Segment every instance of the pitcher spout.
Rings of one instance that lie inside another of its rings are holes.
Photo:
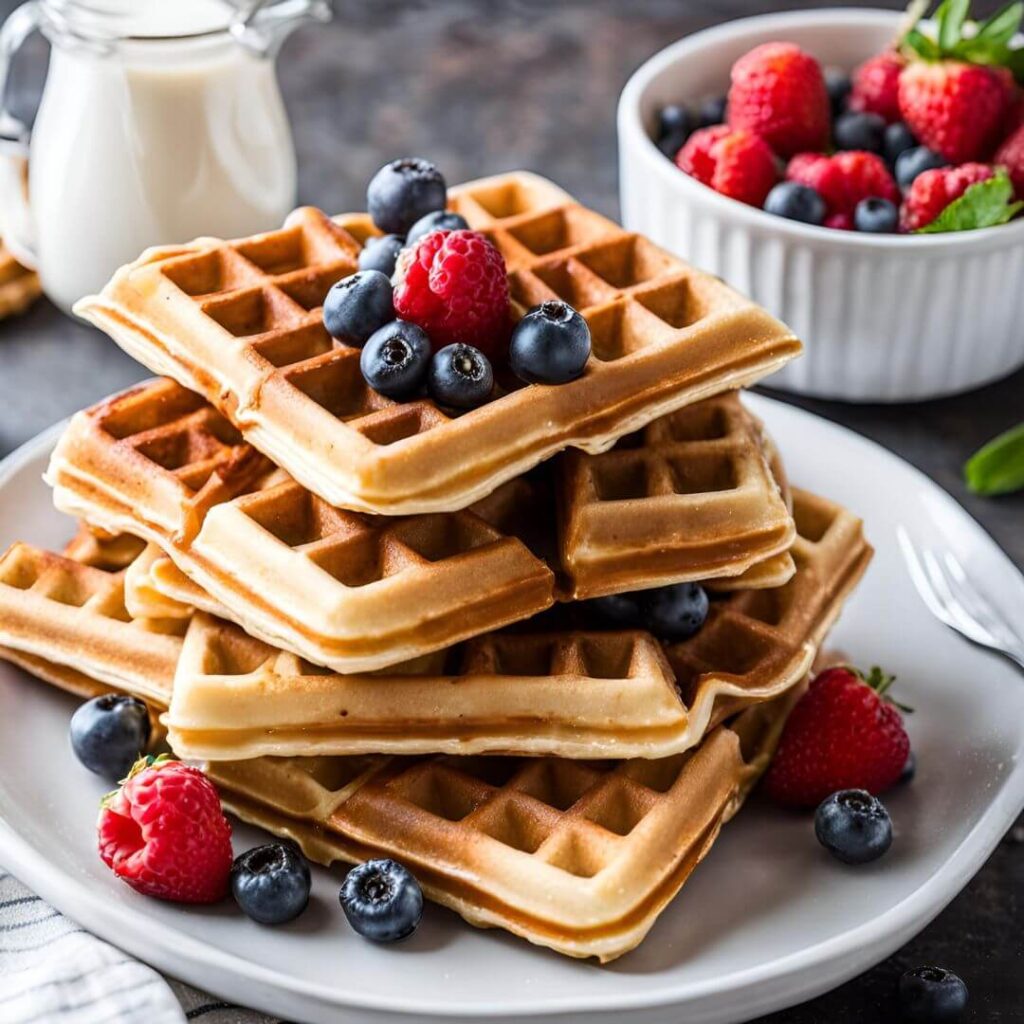
[[[293,30],[307,22],[329,22],[333,14],[329,0],[284,0],[268,4],[267,0],[248,0],[241,4],[239,12],[231,24],[231,33],[239,43],[261,56],[274,57]]]

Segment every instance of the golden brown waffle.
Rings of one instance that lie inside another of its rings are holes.
[[[582,312],[590,325],[594,352],[581,379],[565,385],[518,387],[455,419],[426,399],[397,404],[370,389],[360,375],[358,350],[334,342],[323,328],[321,304],[331,284],[354,271],[361,243],[374,230],[365,214],[330,219],[311,207],[294,211],[281,230],[230,243],[207,239],[188,245],[149,250],[116,274],[100,295],[84,299],[75,307],[153,371],[175,378],[219,406],[257,448],[330,505],[393,515],[460,510],[569,445],[595,453],[663,414],[714,394],[753,383],[798,355],[802,346],[786,327],[720,282],[578,204],[550,181],[521,173],[477,181],[451,191],[451,204],[505,253],[516,312],[548,299],[563,298]]]
[[[395,519],[342,511],[329,506],[271,467],[213,408],[172,381],[160,381],[126,393],[75,417],[56,448],[48,475],[59,507],[110,531],[132,533],[162,546],[191,578],[250,633],[338,671],[366,671],[397,663],[528,616],[553,603],[553,574],[520,540],[503,535],[470,511]]]
[[[17,261],[0,240],[0,319],[23,312],[41,295],[41,285],[36,273],[27,269]]]
[[[116,572],[131,566],[146,546],[144,541],[127,534],[112,535],[100,530],[94,530],[84,523],[80,523],[78,531],[65,547],[62,553],[65,557],[82,564]]]
[[[49,681],[82,696],[94,696],[96,685],[128,693],[164,707],[168,702],[186,623],[179,620],[133,619],[124,603],[124,572],[97,568],[18,542],[0,558],[0,644],[5,649],[2,655]]]
[[[695,750],[662,760],[585,762],[543,758],[273,758],[207,765],[227,807],[243,819],[298,842],[311,859],[326,864],[384,856],[397,858],[414,872],[427,895],[480,927],[499,927],[568,955],[613,960],[638,944],[705,854],[769,763],[787,714],[801,688],[795,687],[782,697],[747,710],[730,724],[717,727]]]

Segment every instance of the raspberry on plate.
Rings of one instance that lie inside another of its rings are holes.
[[[787,157],[804,150],[820,150],[825,148],[829,140],[831,105],[823,72],[817,60],[792,43],[772,42],[755,47],[733,65],[728,100],[727,122],[732,129],[744,129],[763,138],[776,153]]]
[[[899,121],[901,117],[898,94],[899,77],[906,63],[905,59],[895,51],[886,51],[866,60],[854,71],[851,93],[848,103],[849,109],[856,112],[877,114],[890,123]]]
[[[839,152],[831,156],[817,153],[801,153],[792,159],[786,169],[786,179],[798,182],[817,191],[825,201],[827,212],[825,222],[827,226],[848,229],[853,227],[856,207],[864,198],[882,198],[894,203],[899,201],[898,188],[882,158],[874,153],[853,150]]]
[[[119,789],[103,800],[97,826],[99,854],[115,874],[138,892],[161,899],[187,903],[213,903],[226,896],[232,863],[231,828],[223,813],[216,788],[200,770],[163,756],[139,759]]]
[[[421,238],[414,247],[404,250],[399,257],[394,279],[394,308],[400,318],[415,324],[428,333],[434,352],[451,344],[472,344],[493,360],[504,356],[511,328],[509,316],[509,289],[505,262],[499,250],[482,234],[468,230],[435,230]]]
[[[908,192],[901,211],[901,228],[906,231],[915,231],[931,223],[955,200],[962,196],[971,185],[987,180],[993,176],[994,171],[991,166],[979,163],[967,163],[960,166],[927,170],[915,178]]]
[[[749,131],[718,125],[698,130],[693,134],[677,155],[676,164],[683,171],[722,194],[757,207],[761,207],[778,177],[775,159],[769,146],[764,140]]]

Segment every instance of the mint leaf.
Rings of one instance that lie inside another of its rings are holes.
[[[1024,422],[1016,427],[998,436],[984,446],[968,460],[964,468],[965,481],[972,492],[985,496],[994,496],[1024,489]]]
[[[1024,13],[1024,2],[1017,0],[1002,8],[981,24],[975,38],[986,41],[996,46],[1007,46],[1019,29]]]
[[[945,52],[952,50],[961,39],[962,31],[969,9],[970,0],[943,0],[936,12],[935,18],[939,29],[938,40],[940,49]]]
[[[993,177],[971,185],[962,195],[947,206],[935,220],[914,232],[924,234],[971,230],[999,225],[1007,222],[1023,207],[1024,203],[1013,201],[1014,188],[1005,169],[999,169]]]
[[[937,43],[918,29],[912,27],[904,37],[903,43],[921,58],[927,60],[938,60],[943,56]]]

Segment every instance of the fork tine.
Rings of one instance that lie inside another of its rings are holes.
[[[967,609],[975,618],[1008,645],[1016,644],[1018,648],[1024,648],[1024,640],[1005,617],[997,605],[989,599],[976,588],[960,562],[951,551],[945,551],[944,558],[946,568],[958,585],[960,598],[968,608]]]
[[[931,584],[926,573],[918,551],[905,528],[900,525],[897,535],[912,582],[925,604],[934,616],[951,628],[956,627]]]
[[[923,554],[926,571],[940,601],[955,623],[955,628],[976,641],[991,646],[996,643],[995,637],[971,616],[967,612],[953,590],[934,549],[926,549]]]

